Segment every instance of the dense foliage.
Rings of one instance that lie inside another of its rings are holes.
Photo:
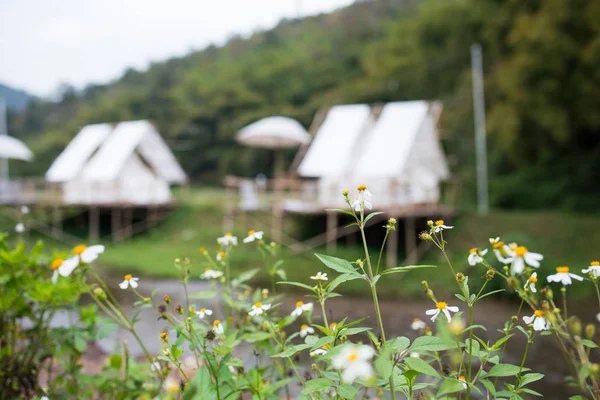
[[[499,206],[592,208],[600,187],[588,183],[599,181],[600,173],[595,163],[600,153],[600,117],[596,111],[600,108],[600,3],[587,0],[452,0],[448,1],[376,0],[360,2],[331,14],[284,21],[271,31],[259,32],[246,39],[234,36],[224,47],[212,47],[153,65],[146,71],[127,70],[121,78],[109,84],[89,86],[80,93],[66,87],[61,100],[55,103],[36,101],[20,115],[11,115],[9,132],[26,140],[38,157],[33,164],[15,166],[13,172],[40,175],[82,125],[90,123],[144,118],[154,120],[194,181],[217,183],[225,173],[250,175],[271,170],[270,154],[233,145],[237,129],[261,117],[282,113],[296,118],[307,127],[318,110],[334,104],[419,99],[442,99],[446,108],[441,123],[447,150],[465,187],[464,198],[473,198],[473,134],[469,47],[475,40],[482,44],[485,65],[492,201]]]

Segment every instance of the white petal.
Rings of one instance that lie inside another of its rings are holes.
[[[579,281],[583,281],[583,277],[580,276],[572,273],[569,273],[569,275],[570,277]]]
[[[374,349],[369,346],[365,345],[361,345],[356,351],[357,351],[357,356],[359,360],[367,361],[371,359],[375,354],[375,353]]]
[[[564,285],[568,285],[572,284],[572,282],[571,278],[568,273],[562,273],[561,280],[563,284]]]
[[[127,280],[125,280],[119,284],[119,287],[122,289],[127,289],[129,284],[129,281]]]
[[[140,278],[134,278],[130,280],[130,284],[132,288],[137,288],[139,284],[138,284],[137,280]]]
[[[533,267],[539,267],[540,265],[539,260],[543,259],[543,256],[540,254],[528,252],[524,255],[524,259],[527,264]]]
[[[435,321],[439,314],[440,314],[440,310],[436,309],[434,314],[431,319],[431,321]]]
[[[257,231],[259,232],[255,232],[254,237],[260,240],[262,240],[264,233],[263,231]]]
[[[560,282],[561,280],[559,276],[559,274],[548,275],[547,280],[549,282]]]
[[[523,318],[524,322],[528,325],[532,323],[535,317],[536,316],[524,316]]]
[[[299,317],[302,313],[302,309],[299,307],[295,309],[291,312],[291,315],[295,317]]]
[[[591,267],[590,267],[586,269],[582,269],[582,273],[588,273],[593,270],[592,269]]]
[[[58,279],[58,275],[59,275],[57,270],[55,270],[52,277],[52,283],[55,284],[56,284]]]
[[[450,323],[452,318],[451,319],[451,315],[448,309],[449,308],[445,308],[442,310],[446,317],[449,323]]]
[[[213,311],[209,309],[207,309],[203,312],[208,315],[212,315],[213,313]]]
[[[254,241],[254,237],[253,236],[250,236],[246,237],[244,240],[243,238],[243,243],[247,243],[252,242]]]
[[[536,318],[533,324],[533,327],[535,331],[541,331],[545,329],[546,325],[546,320],[543,318],[540,317]]]
[[[477,263],[476,258],[475,260],[476,254],[477,253],[470,253],[468,257],[468,264],[471,266],[475,266]]]
[[[307,327],[306,330],[307,331],[312,334],[313,332],[314,334],[314,329],[311,327]]]
[[[483,256],[487,254],[488,250],[489,249],[485,249],[480,252],[481,256]]]
[[[435,308],[437,309],[431,309],[426,311],[425,314],[428,315],[433,315],[439,313],[439,309]]]
[[[262,304],[261,307],[264,310],[269,310],[271,308],[271,304]]]
[[[459,310],[460,309],[456,306],[447,306],[447,309],[453,312],[458,312]]]
[[[525,265],[523,258],[517,257],[514,261],[512,265],[512,274],[514,275],[518,275],[522,273],[524,269],[524,263]]]
[[[531,283],[530,288],[531,292],[536,293],[537,289],[536,291],[535,283]]]
[[[64,260],[60,267],[58,269],[59,274],[65,277],[69,276],[78,266],[79,264],[79,257],[75,256],[66,260]]]

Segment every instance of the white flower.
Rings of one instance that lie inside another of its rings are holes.
[[[220,262],[220,261],[224,261],[226,258],[226,253],[224,252],[218,252],[216,256],[216,260]]]
[[[305,337],[309,334],[313,334],[314,333],[314,329],[311,327],[305,324],[303,324],[300,329],[300,337],[304,338]]]
[[[48,400],[50,399],[46,396],[42,396],[41,398],[40,396],[40,400]]]
[[[463,383],[463,387],[466,391],[467,387],[467,385],[465,376],[459,376],[458,380],[462,382]]]
[[[568,285],[572,284],[572,278],[583,282],[583,277],[569,272],[569,267],[565,266],[560,266],[556,268],[557,273],[553,275],[547,277],[548,282],[559,282],[564,285]]]
[[[310,279],[315,280],[321,280],[326,281],[328,280],[327,273],[324,273],[318,272],[315,276],[311,276]]]
[[[510,249],[503,241],[502,242],[499,237],[496,238],[490,238],[489,241],[492,246],[494,253],[499,261],[500,262],[506,264],[512,262],[511,255],[512,254]]]
[[[200,278],[205,279],[217,279],[219,278],[224,274],[220,271],[214,270],[211,268],[206,268],[204,273],[200,275]]]
[[[15,231],[18,233],[23,233],[25,231],[25,227],[23,223],[17,223],[15,227]]]
[[[258,231],[258,232],[254,230],[250,230],[248,233],[248,236],[244,239],[243,240],[244,243],[247,243],[252,242],[256,240],[262,240],[264,232],[262,231]]]
[[[179,382],[171,378],[167,378],[164,382],[163,384],[164,390],[168,393],[173,394],[178,393],[181,389]]]
[[[262,302],[258,302],[253,305],[251,310],[248,314],[251,316],[261,315],[265,311],[269,310],[272,306],[269,304],[263,304]]]
[[[312,303],[306,303],[306,304],[301,301],[296,302],[296,307],[291,313],[292,316],[299,317],[305,311],[310,311],[314,308]]]
[[[432,316],[431,321],[435,321],[438,316],[441,312],[443,312],[449,322],[451,322],[451,316],[450,311],[454,312],[455,313],[459,311],[459,308],[455,306],[448,306],[446,302],[441,301],[436,303],[436,309],[427,310],[425,315],[430,315]]]
[[[372,209],[371,197],[372,197],[371,193],[368,191],[366,186],[362,185],[357,187],[358,193],[355,200],[352,205],[352,206],[356,212],[360,212],[362,208],[364,210],[365,208]]]
[[[529,252],[525,246],[520,246],[512,245],[508,247],[507,253],[509,256],[508,258],[504,259],[504,261],[511,264],[511,275],[517,275],[521,274],[524,270],[525,264],[536,268],[540,266],[540,262],[543,258],[543,255],[537,253]]]
[[[203,319],[205,315],[207,315],[209,316],[213,314],[213,311],[209,309],[205,308],[201,308],[200,311],[197,311],[196,314],[200,319]]]
[[[453,229],[453,226],[446,226],[444,220],[440,219],[441,220],[436,220],[434,224],[433,231],[436,233],[438,233],[444,230]]]
[[[262,288],[261,294],[262,292],[262,296],[264,299],[268,298],[269,294],[269,290],[265,288],[263,290]]]
[[[417,331],[426,327],[426,323],[419,318],[414,318],[411,324],[411,329]]]
[[[551,324],[544,316],[544,311],[540,310],[536,310],[532,316],[524,316],[523,319],[525,323],[529,325],[533,322],[533,327],[535,331],[540,331],[550,329]]]
[[[22,214],[28,214],[30,211],[29,207],[25,205],[23,205],[20,210]]]
[[[596,318],[598,321],[599,323],[600,321],[600,314],[599,312],[596,316]]]
[[[73,253],[80,258],[81,262],[88,264],[96,260],[100,254],[104,252],[105,248],[103,245],[97,245],[89,246],[83,245],[79,245],[74,248]]]
[[[590,273],[595,277],[596,277],[600,276],[600,262],[598,261],[592,261],[587,269],[583,269],[582,272],[585,273]]]
[[[60,258],[54,259],[51,264],[51,268],[54,272],[52,278],[52,282],[56,283],[58,279],[58,275],[65,277],[69,276],[79,265],[79,261],[78,257],[72,257],[66,260]]]
[[[139,279],[140,278],[134,277],[130,274],[128,274],[124,276],[124,281],[119,284],[120,289],[126,289],[130,286],[134,289],[138,287],[138,283]]]
[[[477,248],[473,248],[469,251],[468,262],[470,266],[474,266],[478,264],[483,262],[483,256],[487,254],[488,250],[487,249],[481,250]]]
[[[530,288],[531,292],[536,293],[536,289],[535,285],[537,282],[538,281],[537,276],[537,272],[534,272],[527,280],[524,286],[524,289]]]
[[[161,366],[160,362],[156,361],[155,361],[151,363],[151,371],[159,371],[161,370]]]
[[[310,353],[310,357],[313,358],[317,356],[322,355],[327,353],[327,351],[325,348],[326,346],[321,347],[323,348],[319,348],[311,352]]]
[[[224,333],[224,329],[220,321],[221,320],[215,320],[213,323],[213,332],[216,334],[222,334]]]
[[[226,247],[230,245],[237,246],[238,244],[238,238],[234,236],[230,233],[226,233],[224,236],[217,239],[217,242],[222,245]]]
[[[410,352],[409,355],[409,357],[414,358],[420,358],[420,354],[416,352]]]
[[[370,378],[374,375],[374,371],[370,361],[375,354],[375,351],[370,346],[362,345],[358,346],[352,345],[348,345],[343,348],[339,354],[332,359],[332,366],[336,369],[342,369],[342,380],[347,383],[352,383],[355,379],[359,378],[366,380]]]

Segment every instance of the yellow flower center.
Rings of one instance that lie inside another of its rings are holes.
[[[466,380],[465,376],[459,376],[459,380],[465,382],[466,382]]]
[[[260,308],[262,306],[262,302],[257,302],[255,305],[256,308]]]
[[[441,220],[436,220],[435,223],[436,226],[440,226],[444,225],[444,220],[440,219]]]
[[[166,391],[169,393],[178,393],[180,389],[180,385],[176,382],[168,382],[166,386]]]
[[[132,275],[130,274],[128,274],[124,276],[124,279],[128,281],[132,279]]]
[[[225,259],[226,258],[226,254],[225,252],[221,252],[218,254],[221,259]]]
[[[220,325],[221,321],[220,323],[220,320],[215,320],[213,323],[213,324],[215,327],[219,325]]]
[[[569,273],[569,267],[567,266],[558,266],[560,267],[556,267],[556,271],[559,273]]]
[[[223,236],[228,237],[232,237],[232,233],[227,233]]]
[[[83,253],[87,248],[87,246],[82,244],[77,246],[73,249],[73,253],[76,255],[79,255]]]
[[[538,317],[544,317],[545,314],[544,311],[540,310],[536,310],[534,313],[535,316]]]
[[[301,325],[301,330],[305,330],[309,327],[305,324],[303,325]]]
[[[207,254],[207,250],[204,248],[200,248],[200,253],[204,255]]]
[[[516,255],[516,256],[520,257],[524,257],[524,256],[528,251],[528,249],[524,246],[519,246],[515,248],[514,251]]]
[[[248,236],[251,236],[255,234],[256,232],[255,230],[251,230],[248,232]]]
[[[476,248],[471,248],[469,251],[470,254],[473,254],[477,252],[479,250]]]
[[[305,304],[301,301],[299,301],[296,303],[296,307],[298,308],[303,306]]]
[[[600,266],[600,262],[598,261],[592,261],[590,265],[593,266]]]
[[[206,312],[206,308],[201,308],[201,312],[204,313]]]
[[[532,276],[528,278],[528,281],[534,283],[536,283],[538,281],[537,277]]]
[[[357,190],[360,192],[365,191],[367,188],[367,186],[363,185],[361,185],[357,187]]]
[[[63,258],[58,258],[54,260],[53,260],[51,264],[51,269],[54,270],[58,269],[62,264],[63,264],[64,260]]]
[[[357,360],[358,356],[356,351],[352,350],[349,354],[347,359],[349,363],[350,362],[353,362]]]
[[[337,324],[334,322],[333,322],[329,324],[329,328],[332,330],[334,330],[336,328]]]
[[[497,250],[501,249],[504,245],[504,242],[502,241],[498,241],[493,244],[493,248],[496,250]]]
[[[206,269],[205,267],[205,272],[209,272],[212,271],[212,268],[207,267]]]
[[[436,308],[440,309],[438,310],[443,310],[447,307],[447,303],[442,301],[441,302],[437,302],[436,304]]]
[[[164,340],[167,338],[167,334],[166,332],[162,332],[160,335],[160,337],[163,341]]]
[[[413,321],[414,322],[416,323],[421,322],[421,319],[419,318],[414,318]]]

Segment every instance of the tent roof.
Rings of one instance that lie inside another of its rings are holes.
[[[280,116],[274,116],[272,117],[264,118],[248,125],[241,129],[237,137],[237,141],[245,145],[253,147],[272,149],[296,147],[300,145],[309,143],[311,139],[309,134],[300,123],[291,118]]]
[[[28,161],[33,158],[33,154],[25,144],[21,141],[13,137],[5,135],[0,135],[0,158],[7,158],[18,159]]]
[[[46,180],[53,182],[63,182],[68,181],[76,177],[83,168],[91,156],[108,136],[112,130],[112,126],[106,122],[102,124],[86,125],[80,131],[53,163],[46,174]]]
[[[425,101],[410,101],[406,102],[395,102],[386,104],[370,134],[356,168],[357,174],[361,176],[396,176],[400,173],[408,158],[414,141],[429,112],[429,104]]]
[[[153,169],[156,174],[170,183],[183,183],[187,181],[186,175],[170,150],[153,126],[146,120],[119,122],[95,155],[89,161],[82,173],[82,177],[87,180],[100,181],[107,181],[115,179],[119,174],[132,153],[137,150],[142,157]]]
[[[298,169],[299,176],[310,177],[320,177],[338,175],[346,171],[353,159],[359,137],[369,128],[372,123],[370,107],[364,103],[356,105],[342,105],[332,107],[325,118]]]

